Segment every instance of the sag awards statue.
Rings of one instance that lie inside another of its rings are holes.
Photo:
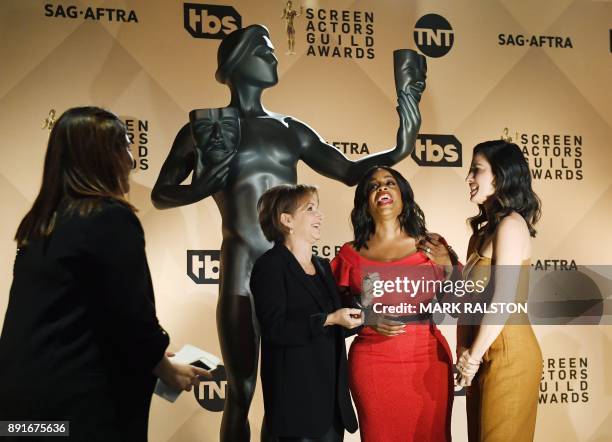
[[[285,21],[287,35],[288,41],[288,50],[286,54],[290,55],[295,53],[295,30],[294,19],[302,15],[303,11],[303,7],[301,5],[299,12],[293,9],[291,1],[287,1],[286,7],[284,9],[282,15],[280,19]]]
[[[259,226],[256,204],[263,192],[273,186],[297,181],[296,165],[300,159],[320,174],[352,186],[366,170],[375,165],[393,165],[408,156],[414,147],[421,120],[418,103],[425,86],[425,58],[409,50],[397,50],[394,57],[399,119],[396,146],[390,150],[370,155],[357,161],[350,161],[334,147],[325,143],[315,131],[297,119],[266,110],[261,103],[262,90],[278,84],[277,61],[267,28],[261,25],[252,25],[233,32],[222,41],[218,50],[218,67],[215,77],[219,82],[227,85],[231,92],[231,102],[227,108],[194,110],[190,114],[190,122],[181,128],[162,167],[152,193],[153,204],[160,210],[194,203],[210,196],[214,198],[222,218],[221,275],[217,314],[217,324],[222,356],[228,378],[228,387],[221,428],[221,440],[225,442],[242,442],[250,440],[248,413],[256,383],[259,347],[259,339],[249,286],[250,271],[255,260],[273,245],[264,238]],[[269,440],[263,419],[262,440]],[[181,184],[192,173],[191,183]]]

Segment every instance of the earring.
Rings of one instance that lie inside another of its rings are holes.
[[[294,230],[293,232],[293,228],[290,228],[289,233],[292,234],[293,234]]]

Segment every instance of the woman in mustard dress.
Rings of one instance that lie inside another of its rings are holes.
[[[536,233],[534,226],[540,216],[540,201],[531,186],[531,177],[527,162],[518,146],[502,140],[479,143],[474,149],[472,163],[466,180],[470,189],[470,200],[479,206],[479,214],[469,220],[473,233],[468,246],[468,257],[463,272],[464,280],[486,282],[484,291],[469,301],[486,301],[490,303],[526,304],[529,285],[529,265],[532,252],[531,239]],[[526,313],[496,314],[486,312],[478,318],[463,316],[457,328],[458,385],[467,387],[467,408],[469,441],[504,442],[521,442],[534,440],[539,385],[542,372],[542,354]]]

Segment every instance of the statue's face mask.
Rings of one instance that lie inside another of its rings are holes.
[[[229,155],[237,150],[240,140],[240,123],[238,110],[233,108],[222,108],[200,109],[190,112],[191,131],[195,144],[203,153],[205,163],[210,165],[215,164],[220,162]]]
[[[412,93],[419,102],[426,85],[425,81],[426,77],[427,66],[425,57],[412,50],[403,49],[394,51],[394,69],[396,88],[398,95],[400,91],[407,93]]]

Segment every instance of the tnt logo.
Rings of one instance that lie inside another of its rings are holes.
[[[220,268],[220,250],[187,250],[187,275],[197,284],[219,284]]]
[[[415,42],[418,48],[426,55],[433,58],[438,58],[447,54],[453,46],[454,40],[454,32],[449,22],[442,16],[435,14],[427,14],[419,19],[415,25],[415,29],[413,34]]]
[[[197,4],[193,3],[184,3],[184,27],[191,36],[195,38],[216,39],[222,39],[233,31],[241,28],[241,17],[234,8],[230,6]]]
[[[412,153],[412,157],[419,166],[432,167],[462,167],[462,146],[458,139],[452,135],[441,135],[419,134],[416,141],[414,150]]]
[[[227,385],[227,378],[224,366],[220,365],[211,372],[213,378],[212,380],[200,381],[199,386],[194,389],[194,396],[197,402],[206,410],[214,412],[223,412],[226,395]],[[197,363],[192,364],[208,370],[209,368],[204,364],[198,361]]]

